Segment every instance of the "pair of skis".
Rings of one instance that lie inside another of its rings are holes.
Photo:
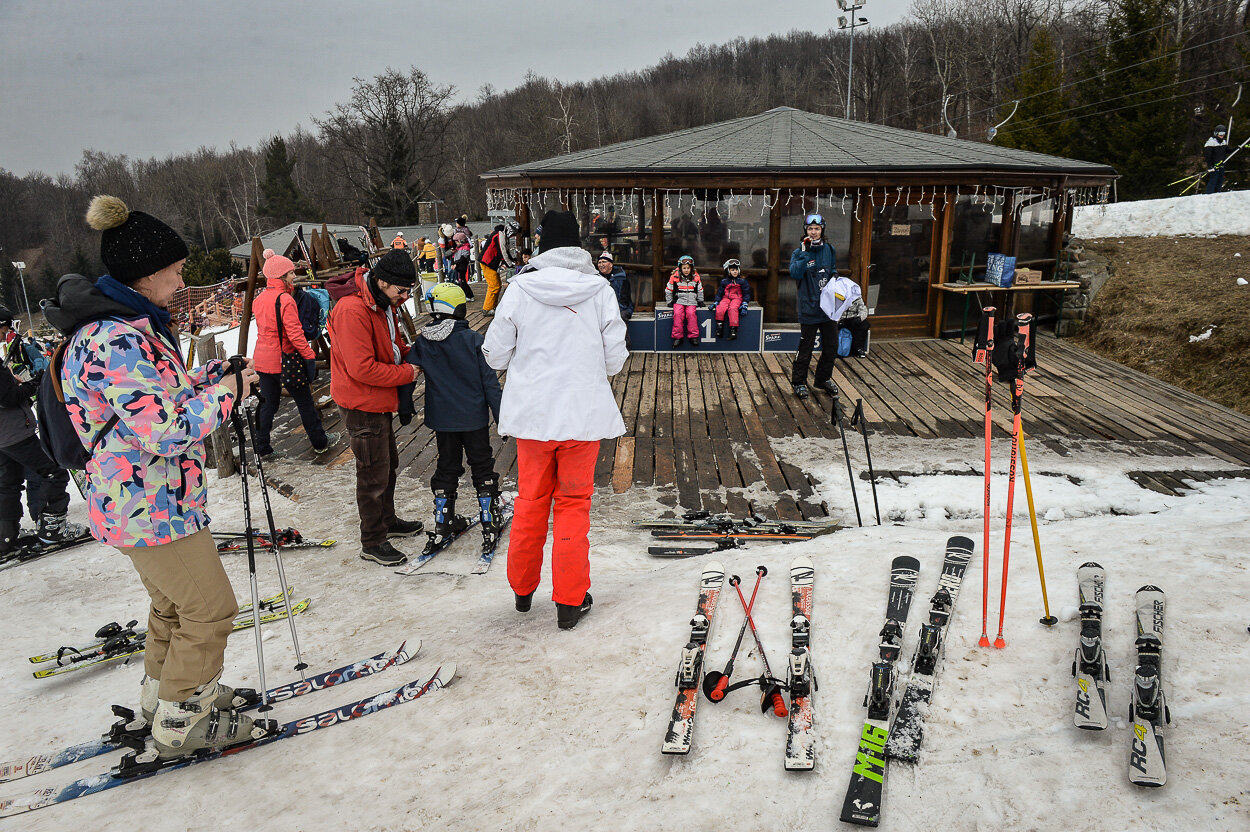
[[[338,542],[334,539],[307,539],[295,528],[277,529],[277,543],[283,549],[312,548],[332,548]],[[213,535],[218,552],[224,553],[245,550],[249,535],[243,532],[214,532]],[[254,545],[263,548],[274,548],[270,533],[254,530],[250,534]]]
[[[456,664],[448,662],[420,675],[412,681],[381,694],[371,695],[339,707],[291,720],[280,726],[277,732],[262,738],[220,750],[198,752],[189,756],[159,761],[151,749],[126,755],[120,763],[104,773],[76,780],[62,786],[37,790],[23,797],[0,800],[0,817],[13,816],[114,788],[132,782],[248,750],[364,717],[423,697],[450,684],[456,676]],[[378,655],[355,665],[351,665],[271,690],[266,698],[272,701],[282,701],[367,676],[408,661],[417,651],[408,654],[403,646],[394,653]],[[57,754],[34,757],[0,766],[0,779],[17,779],[108,752],[120,747],[103,739],[67,749]],[[156,767],[128,777],[121,774],[137,760]]]
[[[641,528],[650,529],[653,538],[665,540],[712,542],[713,546],[652,546],[647,549],[652,557],[677,558],[705,555],[729,549],[740,548],[747,542],[788,542],[805,541],[841,529],[840,521],[815,522],[809,521],[771,521],[755,516],[742,520],[721,516],[710,516],[692,521],[649,521],[638,524]]]
[[[451,546],[455,541],[480,524],[481,520],[480,515],[465,518],[468,522],[464,529],[445,536],[438,536],[433,532],[429,532],[429,541],[424,551],[415,557],[406,565],[394,570],[394,574],[402,576],[411,576],[417,574],[436,556]],[[501,512],[500,535],[494,540],[495,545],[483,551],[479,556],[472,570],[472,574],[486,574],[490,568],[497,550],[497,545],[503,529],[510,523],[513,513],[511,501],[505,501]]]
[[[1166,603],[1164,591],[1152,585],[1146,585],[1137,590],[1135,609],[1137,633],[1135,645],[1137,656],[1129,714],[1132,730],[1128,773],[1130,782],[1140,786],[1158,787],[1166,784],[1166,769],[1162,729],[1171,721],[1161,682],[1162,635]],[[1102,641],[1103,593],[1105,576],[1102,566],[1095,562],[1087,562],[1078,569],[1081,625],[1080,640],[1071,669],[1077,685],[1074,724],[1084,730],[1105,730],[1109,724],[1106,703],[1106,686],[1110,679],[1108,663]]]
[[[815,761],[812,694],[816,687],[810,656],[810,622],[814,581],[814,568],[809,558],[802,556],[793,561],[790,569],[792,613],[791,623],[792,643],[788,661],[786,686],[790,695],[785,753],[785,769],[798,771],[812,770]],[[691,748],[699,692],[702,685],[707,640],[724,580],[724,568],[718,561],[710,561],[704,567],[689,639],[683,648],[675,681],[678,692],[661,750],[664,755],[687,755]],[[767,690],[764,704],[767,709],[778,713],[779,702],[770,702]],[[749,620],[751,606],[744,602],[745,626],[753,623]],[[780,698],[780,692],[774,689],[772,699]]]
[[[64,541],[50,544],[42,542],[34,532],[19,535],[14,543],[14,547],[11,551],[0,557],[0,571],[14,567],[41,557],[75,547],[94,540],[88,532],[78,537]]]
[[[865,698],[868,714],[861,727],[860,739],[840,817],[843,822],[874,827],[879,824],[888,758],[915,763],[923,737],[924,716],[932,694],[950,620],[973,549],[972,540],[957,536],[949,539],[937,591],[932,599],[928,621],[922,624],[909,681],[900,699],[895,696],[897,681],[897,662],[901,653],[904,630],[919,577],[919,560],[909,556],[896,557],[892,563],[885,623],[881,631],[880,657],[872,666],[869,691]]]
[[[1017,462],[1021,451],[1022,417],[1021,413],[1025,378],[1032,347],[1031,338],[1034,316],[1024,313],[1016,316],[1013,343],[1014,356],[1008,354],[1008,360],[1014,359],[1012,397],[1013,426],[1007,498],[998,630],[993,646],[1000,649],[1005,647],[1004,628]],[[974,363],[985,365],[985,426],[983,588],[983,609],[982,630],[979,645],[985,647],[992,646],[988,634],[988,621],[991,479],[992,388],[995,345],[995,307],[984,307],[974,347]]]

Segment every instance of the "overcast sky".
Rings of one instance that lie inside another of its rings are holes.
[[[456,86],[458,100],[471,100],[484,83],[503,91],[519,84],[528,70],[569,83],[647,67],[670,52],[680,56],[697,43],[710,44],[801,29],[824,32],[836,25],[835,1],[687,0],[479,0],[464,2],[209,0],[124,0],[102,3],[79,0],[0,0],[0,166],[20,175],[31,171],[70,172],[85,148],[145,158],[195,150],[198,146],[252,145],[266,136],[288,132],[348,98],[353,77],[370,77],[388,67],[418,66],[437,83]],[[872,0],[861,13],[875,24],[890,23],[904,14],[910,0]]]

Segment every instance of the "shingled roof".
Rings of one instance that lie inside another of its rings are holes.
[[[669,173],[704,172],[790,172],[953,171],[966,170],[1115,177],[1115,171],[1109,166],[896,128],[814,114],[787,107],[779,107],[759,114],[488,171],[482,178],[552,174]]]

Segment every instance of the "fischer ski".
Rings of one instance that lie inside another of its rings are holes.
[[[936,679],[936,672],[943,653],[950,621],[974,547],[973,540],[961,535],[948,538],[942,572],[939,577],[938,588],[931,601],[928,621],[922,624],[909,678],[890,731],[886,752],[891,759],[915,763],[923,740],[924,724]]]
[[[794,559],[790,568],[792,609],[791,627],[792,635],[792,648],[789,656],[788,679],[787,685],[790,696],[785,762],[785,770],[808,771],[814,767],[815,755],[813,724],[813,711],[811,695],[817,688],[811,661],[810,638],[814,568],[812,561],[806,555]]]
[[[700,580],[700,587],[695,614],[691,621],[690,639],[683,648],[675,682],[678,692],[661,750],[665,755],[684,755],[690,751],[706,646],[715,608],[724,583],[724,567],[718,561],[710,561],[704,567]]]
[[[112,712],[122,718],[101,738],[68,747],[58,752],[0,764],[0,783],[26,777],[95,757],[129,746],[123,738],[127,736],[143,739],[149,729],[142,717],[137,718],[143,725],[135,725],[136,716],[133,710],[115,705]],[[312,676],[307,679],[278,686],[266,692],[265,699],[271,703],[285,701],[381,672],[393,666],[406,663],[418,654],[421,646],[420,639],[410,646],[407,641],[393,652],[383,652],[362,661]],[[259,700],[251,706],[237,709],[241,712],[253,710],[261,705]]]
[[[111,789],[132,782],[226,756],[230,756],[285,739],[340,724],[418,699],[451,683],[457,670],[453,662],[441,666],[428,677],[423,676],[409,683],[384,693],[369,696],[343,706],[289,721],[279,727],[276,733],[224,749],[161,761],[157,758],[155,749],[123,757],[121,763],[105,773],[77,780],[60,787],[37,790],[21,798],[0,800],[0,817],[9,817]],[[123,771],[136,769],[145,766],[156,767],[138,770],[133,776],[122,776]]]
[[[125,633],[136,636],[147,631],[146,627],[135,629],[138,622],[137,618],[124,626],[116,622],[111,622],[96,630],[95,637],[100,640],[81,648],[66,646],[61,647],[54,653],[39,654],[28,658],[31,663],[42,663],[60,660],[64,655],[75,653],[80,654],[99,649],[107,641]],[[279,592],[260,601],[262,611],[272,611],[285,606],[283,593]],[[252,605],[250,600],[239,604],[238,618],[250,613]],[[294,594],[294,588],[290,587],[287,594]]]
[[[919,575],[920,564],[913,556],[898,556],[892,562],[885,626],[881,629],[880,658],[872,665],[870,688],[864,701],[869,713],[863,724],[855,761],[840,817],[843,822],[876,827],[879,823],[884,782],[887,765],[886,749],[894,700],[896,665],[901,649],[905,625]]]
[[[96,650],[79,654],[67,654],[59,660],[58,666],[34,671],[32,675],[36,678],[46,678],[74,671],[120,661],[126,661],[144,652],[146,648],[146,632],[128,630],[108,640]],[[298,602],[289,610],[282,608],[259,616],[262,624],[285,620],[291,616],[300,614],[308,608],[311,600],[306,598]],[[235,618],[232,633],[255,626],[254,619],[250,616]]]
[[[1103,595],[1105,572],[1097,562],[1087,562],[1077,569],[1081,623],[1080,640],[1072,665],[1072,672],[1077,685],[1074,723],[1079,728],[1089,730],[1105,730],[1108,726],[1105,685],[1109,680],[1109,671],[1102,634]]]
[[[1129,765],[1129,779],[1134,785],[1156,787],[1166,784],[1166,772],[1162,727],[1172,721],[1162,686],[1160,671],[1165,603],[1165,593],[1157,587],[1148,585],[1140,588],[1136,594],[1137,662],[1129,714],[1133,733]]]

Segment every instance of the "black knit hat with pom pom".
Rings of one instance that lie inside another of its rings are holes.
[[[121,199],[111,196],[96,196],[92,200],[87,212],[87,223],[94,229],[102,232],[100,257],[109,272],[117,280],[129,284],[154,273],[187,257],[189,252],[185,243],[175,231],[157,218],[143,212],[129,210]]]

